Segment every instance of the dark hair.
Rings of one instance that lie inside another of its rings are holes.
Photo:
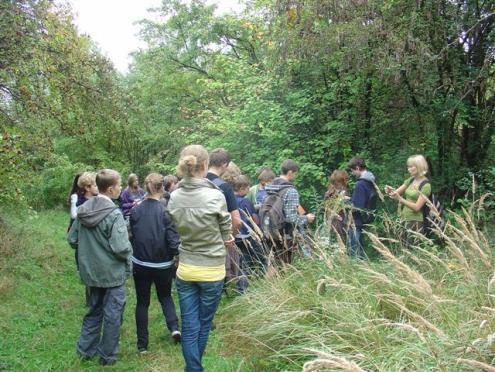
[[[222,165],[230,163],[230,157],[227,151],[223,148],[219,148],[212,150],[209,155],[209,167],[221,167]]]
[[[79,178],[83,172],[79,172],[81,173],[76,174],[73,180],[72,186],[69,194],[67,202],[70,207],[71,203],[71,196],[72,194],[76,194],[80,195],[82,191],[81,190],[78,185]]]
[[[367,169],[366,164],[364,159],[360,157],[354,157],[348,162],[348,166],[350,169],[354,169],[358,168],[362,170],[363,170]]]
[[[234,191],[238,191],[242,189],[250,186],[250,179],[245,175],[239,175],[234,179],[234,183],[233,185]]]
[[[120,182],[121,178],[120,174],[116,171],[111,169],[103,169],[97,172],[96,178],[96,182],[98,189],[100,193],[105,193],[110,187],[114,186]]]
[[[281,165],[281,174],[283,175],[287,175],[289,171],[295,172],[294,173],[299,171],[299,167],[295,161],[291,159],[286,159],[288,160],[283,161]]]
[[[262,169],[259,173],[259,174],[257,178],[259,182],[265,182],[267,183],[273,181],[273,178],[274,180],[276,176],[275,174],[271,168],[262,168]]]
[[[178,182],[178,178],[174,175],[168,174],[170,175],[167,175],[163,178],[164,190],[168,192],[173,184],[177,183]]]

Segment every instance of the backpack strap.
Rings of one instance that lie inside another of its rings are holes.
[[[422,192],[421,191],[422,189],[427,183],[428,185],[429,181],[426,177],[420,184],[418,187],[418,191]]]

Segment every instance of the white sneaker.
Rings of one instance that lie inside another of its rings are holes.
[[[172,333],[172,337],[176,343],[180,343],[181,341],[181,332],[178,330],[174,330]]]

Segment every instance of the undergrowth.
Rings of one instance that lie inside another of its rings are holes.
[[[294,265],[280,269],[266,279],[253,282],[246,295],[233,302],[225,311],[222,320],[232,331],[223,335],[225,345],[249,358],[254,356],[268,359],[281,370],[337,370],[360,371],[436,370],[443,371],[483,369],[492,371],[495,360],[495,282],[493,249],[484,234],[475,225],[475,209],[458,214],[451,212],[451,221],[444,232],[437,232],[443,244],[439,245],[419,235],[415,246],[405,249],[395,235],[382,238],[369,234],[369,240],[381,258],[374,260],[351,259],[345,254],[343,246],[317,245],[312,259],[299,259]]]

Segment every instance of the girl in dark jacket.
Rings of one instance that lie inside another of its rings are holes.
[[[151,285],[154,283],[166,322],[174,340],[179,343],[181,337],[174,303],[171,294],[171,290],[174,273],[174,256],[178,254],[179,236],[169,216],[160,200],[164,191],[162,175],[156,173],[152,173],[145,178],[146,189],[148,193],[147,198],[132,210],[130,218],[131,241],[133,248],[133,273],[136,291],[137,301],[135,316],[137,332],[137,345],[139,353],[146,353],[148,346],[148,310],[150,303],[150,297]]]

